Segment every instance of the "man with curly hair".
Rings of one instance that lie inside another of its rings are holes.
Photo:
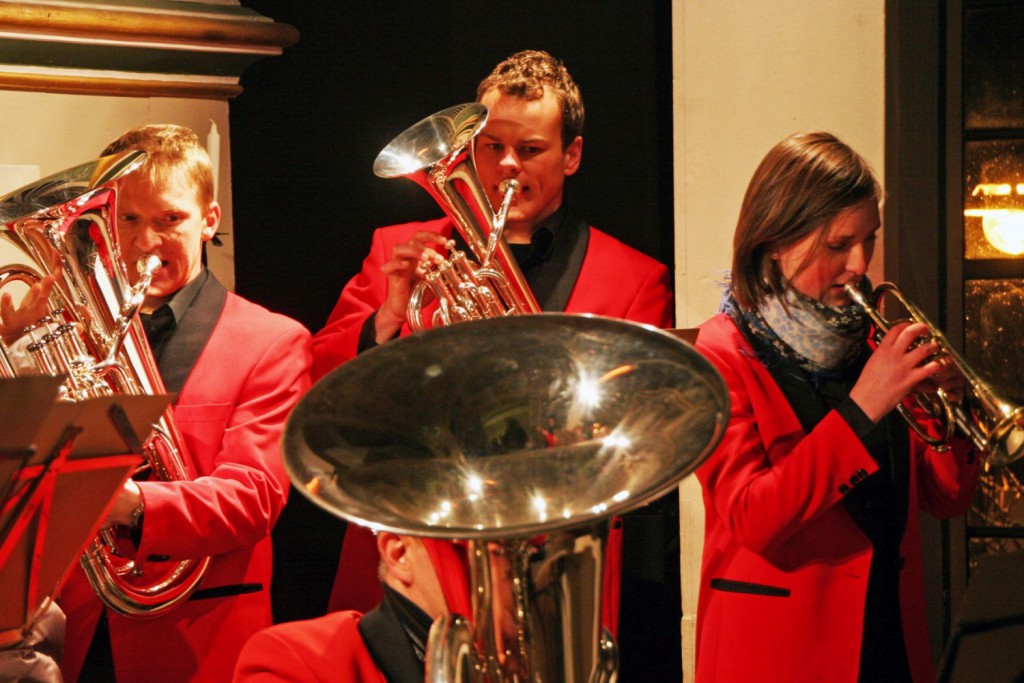
[[[579,170],[582,156],[585,109],[580,90],[562,62],[546,52],[525,49],[503,60],[477,87],[477,101],[487,106],[488,120],[473,142],[472,154],[476,172],[493,207],[501,206],[503,181],[516,180],[520,188],[509,209],[503,232],[521,272],[543,311],[604,315],[665,328],[672,326],[672,297],[667,267],[585,222],[564,200],[565,181]],[[377,228],[360,273],[347,283],[325,327],[314,336],[313,381],[363,351],[409,333],[406,311],[410,296],[428,264],[441,262],[448,256],[447,241],[461,242],[451,218]],[[345,609],[369,610],[382,595],[376,578],[377,550],[370,531],[349,525],[330,602],[330,611]],[[614,632],[618,617],[619,560],[621,553],[621,529],[614,528],[609,539],[605,580],[604,624]]]

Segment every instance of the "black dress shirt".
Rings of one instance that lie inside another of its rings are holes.
[[[172,336],[178,324],[209,277],[209,270],[203,269],[200,274],[184,287],[177,291],[168,302],[158,308],[151,314],[141,313],[140,317],[145,333],[154,357],[158,362],[167,343]]]
[[[872,544],[873,550],[865,606],[859,680],[868,683],[908,683],[912,681],[903,633],[899,591],[899,579],[903,564],[900,548],[907,517],[909,478],[909,437],[907,428],[895,410],[875,425],[848,396],[868,357],[866,353],[857,363],[841,372],[810,375],[795,363],[782,360],[768,368],[793,409],[805,431],[809,431],[834,408],[846,420],[880,469],[851,487],[841,503]]]

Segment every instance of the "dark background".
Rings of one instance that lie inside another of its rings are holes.
[[[301,39],[280,57],[264,58],[248,68],[241,81],[245,91],[230,104],[237,291],[248,298],[296,318],[314,332],[322,327],[346,281],[357,272],[376,226],[441,216],[441,210],[420,187],[405,179],[379,180],[371,171],[375,156],[392,138],[417,121],[451,105],[474,100],[477,83],[502,59],[521,49],[544,49],[563,60],[582,90],[587,112],[582,169],[568,182],[566,199],[592,224],[673,267],[672,140],[670,14],[668,0],[548,0],[544,2],[492,3],[446,0],[362,3],[243,0],[242,5],[299,29]],[[680,681],[678,529],[675,494],[627,516],[620,638],[621,680]],[[345,524],[312,506],[295,489],[275,530],[275,618],[282,621],[315,617],[325,612]]]

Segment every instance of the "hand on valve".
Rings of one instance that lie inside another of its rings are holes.
[[[393,247],[390,259],[381,266],[381,270],[387,279],[387,295],[375,318],[375,339],[378,344],[389,340],[401,329],[406,317],[406,308],[416,283],[422,278],[428,266],[442,263],[445,259],[434,247],[447,244],[448,238],[441,234],[428,231],[419,231],[411,239]]]

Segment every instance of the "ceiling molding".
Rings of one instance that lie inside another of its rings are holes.
[[[299,38],[297,29],[241,7],[172,0],[128,0],[101,2],[78,2],[55,0],[8,2],[0,0],[0,88],[64,93],[151,97],[155,96],[228,99],[241,93],[240,78],[245,68],[262,57],[279,55]]]

